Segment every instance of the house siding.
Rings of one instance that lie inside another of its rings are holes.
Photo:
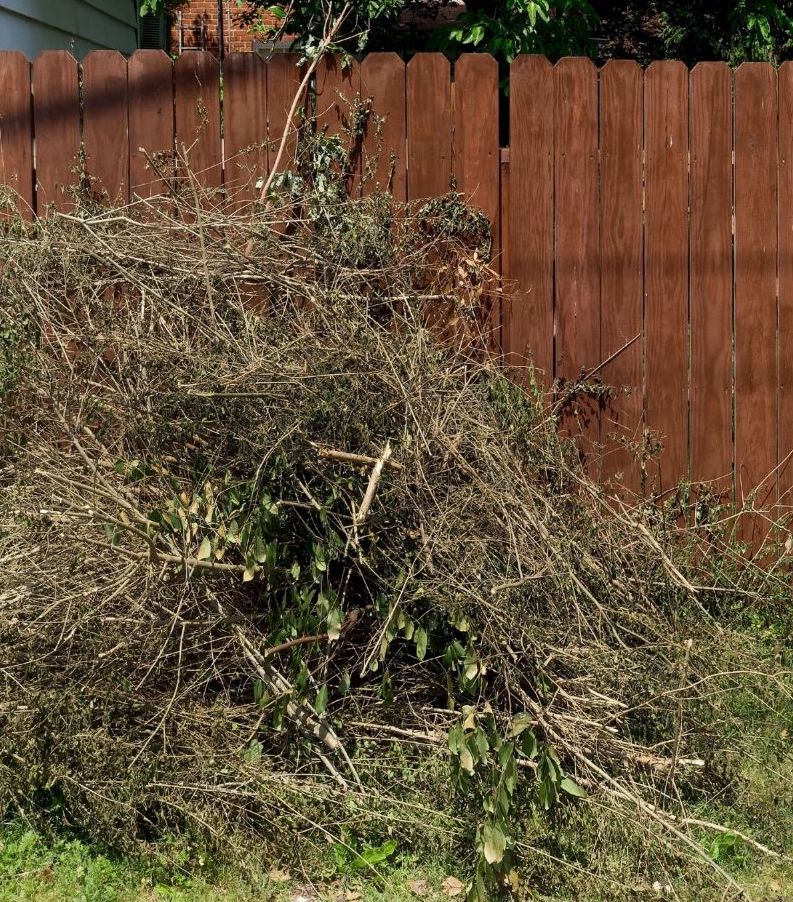
[[[138,12],[139,0],[0,0],[0,50],[20,50],[32,59],[43,50],[66,49],[79,59],[93,49],[115,49],[129,54],[138,47]]]

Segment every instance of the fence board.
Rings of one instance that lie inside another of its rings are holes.
[[[174,120],[173,63],[162,50],[138,50],[129,58],[128,66],[129,128],[129,161],[130,195],[146,198],[166,193],[174,170]]]
[[[372,98],[372,114],[367,122],[362,158],[363,176],[363,194],[367,195],[380,190],[390,190],[395,200],[402,202],[407,200],[406,145],[406,64],[394,53],[374,53],[367,56],[361,64],[361,92],[365,101]]]
[[[496,259],[507,289],[501,313],[501,341],[505,363],[517,369],[533,363],[546,390],[555,375],[570,380],[592,369],[617,390],[600,411],[579,402],[590,451],[599,435],[603,448],[602,477],[639,490],[640,476],[628,446],[641,444],[643,425],[662,434],[660,464],[649,463],[649,486],[664,493],[689,476],[729,490],[734,475],[741,504],[759,484],[755,506],[772,508],[780,500],[793,504],[793,325],[793,66],[744,65],[733,78],[723,64],[699,64],[690,75],[680,63],[654,63],[644,75],[634,62],[612,60],[598,75],[588,60],[563,59],[555,70],[544,57],[519,57],[511,67],[511,147],[498,153],[498,67],[488,55],[466,54],[457,62],[454,85],[444,56],[419,53],[407,67],[395,54],[373,54],[347,72],[329,61],[318,71],[318,122],[332,132],[349,127],[345,100],[359,94],[374,107],[363,133],[364,194],[390,187],[397,201],[444,195],[454,174],[457,186],[493,222]],[[82,124],[78,63],[66,52],[45,52],[31,66],[20,53],[0,53],[0,180],[19,191],[25,214],[73,207],[70,190],[80,182],[81,141],[93,189],[114,201],[166,192],[176,143],[187,145],[200,184],[222,185],[219,73],[216,59],[200,51],[183,55],[175,66],[159,51],[137,51],[127,63],[115,52],[94,52],[84,60]],[[253,54],[231,54],[226,64],[224,122],[228,188],[239,186],[248,200],[257,196],[256,181],[271,169],[301,77],[296,56],[276,55],[266,64]],[[757,545],[768,531],[761,519],[746,516],[741,531]],[[289,169],[297,143],[296,116],[279,169]],[[146,155],[162,158],[151,168]]]
[[[599,181],[598,172],[598,77],[596,68],[589,59],[567,58],[559,61],[554,69],[555,190],[556,278],[555,312],[556,334],[555,375],[564,386],[573,383],[583,374],[596,373],[600,363]],[[584,395],[572,396],[562,410],[562,428],[583,438],[582,450],[594,455],[599,454],[599,413],[597,399]],[[597,466],[593,456],[591,467]]]
[[[503,333],[506,326],[508,296],[511,291],[511,286],[509,282],[511,269],[510,258],[510,186],[511,152],[509,147],[500,149],[500,226],[499,231],[501,244],[496,262],[496,268],[501,278],[501,288],[504,295],[501,302],[502,308],[502,354],[504,347],[504,338]]]
[[[34,60],[32,68],[34,123],[36,154],[36,208],[40,215],[50,203],[61,212],[75,208],[70,191],[79,181],[79,160],[81,141],[78,71],[77,61],[66,51],[45,51]]]
[[[288,129],[289,112],[301,82],[301,69],[298,65],[299,57],[294,54],[274,54],[267,62],[268,155],[268,163],[269,171],[276,169],[283,171],[291,168],[296,154],[299,123],[298,111],[305,101],[301,100]],[[280,144],[285,133],[287,137],[281,161],[277,160]]]
[[[316,77],[316,90],[315,95],[317,128],[318,132],[340,137],[348,158],[347,189],[352,196],[360,196],[361,168],[361,148],[364,133],[357,133],[360,125],[355,121],[360,111],[358,107],[361,101],[361,76],[359,63],[351,58],[345,67],[339,55],[326,55],[318,66]]]
[[[611,60],[600,72],[601,213],[601,357],[606,362],[601,371],[602,380],[614,390],[601,415],[601,440],[603,444],[602,478],[637,494],[641,488],[640,469],[636,454],[641,445],[643,433],[642,352],[643,309],[643,223],[642,219],[643,73],[637,63],[625,60]]]
[[[700,63],[690,74],[691,130],[690,196],[691,214],[690,236],[691,378],[691,481],[710,483],[712,490],[731,499],[733,486],[732,371],[733,268],[732,226],[732,153],[733,149],[732,76],[728,65],[719,63]]]
[[[793,62],[785,62],[778,71],[779,124],[779,381],[779,497],[782,514],[790,514],[793,510],[793,403]]]
[[[30,63],[23,53],[16,51],[0,51],[0,83],[3,87],[0,93],[0,184],[9,187],[17,196],[11,206],[27,220],[31,220],[34,214],[32,141],[32,116]],[[0,202],[0,222],[9,215],[11,209]]]
[[[453,135],[453,169],[457,190],[461,192],[469,203],[483,211],[491,222],[494,258],[498,256],[500,245],[500,221],[499,210],[500,188],[499,109],[499,75],[497,62],[489,54],[469,54],[460,58],[455,68],[453,91],[454,124]],[[489,344],[495,351],[500,345],[500,324],[501,320],[500,299],[493,296],[488,322]]]
[[[645,236],[645,260],[646,422],[648,428],[659,435],[663,446],[660,455],[648,464],[649,489],[668,493],[679,480],[688,476],[688,224],[688,71],[683,64],[675,62],[655,62],[645,72],[646,219]]]
[[[236,52],[228,55],[224,63],[224,92],[223,97],[224,129],[225,185],[234,206],[238,209],[257,199],[260,189],[256,188],[258,180],[266,178],[268,171],[267,128],[267,69],[265,61],[257,53]]]
[[[413,57],[407,67],[408,198],[412,201],[440,196],[449,191],[451,171],[451,100],[450,67],[447,58],[439,53],[420,53]]]
[[[175,108],[175,136],[177,153],[187,159],[190,169],[198,184],[204,188],[219,188],[222,183],[221,133],[220,124],[219,64],[215,57],[204,51],[193,51],[180,55],[174,66]]]
[[[736,496],[739,503],[745,502],[748,495],[757,489],[755,505],[761,507],[775,503],[777,454],[777,305],[776,282],[777,247],[777,79],[775,70],[770,64],[746,63],[735,72],[735,222],[736,432]],[[743,523],[742,536],[759,544],[768,529],[759,518],[747,518]]]
[[[110,50],[96,50],[87,55],[82,64],[83,86],[83,145],[86,174],[91,195],[110,204],[127,203],[129,199],[129,151],[128,128],[127,61],[119,52]]]
[[[503,337],[505,361],[511,367],[535,366],[538,381],[549,389],[553,379],[553,145],[554,138],[553,113],[554,82],[553,68],[546,58],[537,56],[520,56],[511,65],[510,98],[509,261],[508,278],[513,285],[505,304]]]

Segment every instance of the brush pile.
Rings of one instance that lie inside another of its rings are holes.
[[[700,845],[685,816],[692,799],[721,791],[730,782],[730,691],[749,680],[771,707],[788,689],[754,662],[752,643],[717,621],[719,610],[747,604],[776,577],[734,567],[712,542],[704,553],[650,506],[629,510],[588,482],[573,450],[559,438],[543,398],[518,388],[491,361],[489,239],[486,224],[455,197],[405,209],[377,196],[358,202],[312,202],[246,215],[178,199],[105,212],[81,208],[8,236],[0,259],[6,362],[0,444],[0,809],[57,816],[122,849],[140,848],[164,835],[188,834],[217,847],[249,836],[281,858],[297,847],[296,834],[318,841],[365,835],[378,822],[403,841],[470,843],[471,893],[483,895],[533,858],[518,825],[527,814],[592,803],[642,822],[672,847],[697,855]],[[384,765],[396,749],[413,776],[405,781]],[[733,880],[711,860],[714,882]]]

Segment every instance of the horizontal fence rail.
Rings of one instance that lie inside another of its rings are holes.
[[[530,364],[534,377],[560,404],[561,427],[577,437],[596,479],[632,492],[669,494],[683,481],[705,483],[720,497],[765,508],[789,506],[793,488],[793,65],[744,64],[733,72],[726,64],[657,62],[644,69],[631,61],[611,61],[599,69],[588,59],[519,57],[510,68],[510,147],[499,149],[499,67],[488,54],[465,54],[452,66],[441,54],[418,54],[407,64],[393,53],[376,53],[347,65],[328,57],[317,71],[312,95],[318,127],[360,143],[359,163],[349,179],[352,195],[388,189],[398,201],[428,199],[454,188],[486,213],[493,227],[495,259],[505,289],[492,324],[505,361],[520,379]],[[26,218],[73,209],[75,183],[108,204],[163,194],[172,179],[190,177],[203,189],[221,189],[240,206],[255,200],[273,167],[302,74],[295,56],[228,55],[223,68],[206,52],[191,52],[173,61],[159,51],[138,51],[128,59],[113,51],[94,51],[80,65],[67,52],[45,52],[31,63],[21,53],[0,52],[0,184],[11,189],[0,208],[0,219],[16,212]],[[364,102],[374,113],[361,135],[355,135],[355,105]],[[297,141],[297,118],[290,125],[281,169],[287,169]],[[583,380],[589,388],[566,392]]]

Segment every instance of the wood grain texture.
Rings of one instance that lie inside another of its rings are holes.
[[[642,163],[643,135],[643,72],[636,62],[612,59],[600,71],[601,221],[600,225],[601,285],[601,356],[604,361],[614,358],[601,369],[602,382],[612,387],[614,393],[605,403],[601,421],[601,439],[603,446],[602,479],[635,494],[641,490],[641,474],[636,452],[641,446],[643,431],[642,346],[643,316],[643,168]]]
[[[8,207],[0,202],[0,223],[15,212],[20,214],[25,220],[30,221],[34,214],[33,167],[33,135],[30,63],[23,53],[16,51],[0,51],[0,149],[0,184],[10,189],[14,196],[8,199]]]
[[[735,72],[735,317],[736,339],[736,494],[738,503],[744,503],[750,494],[755,493],[754,506],[760,509],[776,502],[777,431],[777,301],[776,278],[777,252],[777,74],[770,64],[746,63]],[[753,518],[746,522],[743,534],[746,539],[751,525],[753,543],[761,541],[766,530],[762,522]]]
[[[49,204],[59,211],[70,211],[75,207],[71,190],[79,183],[81,137],[78,68],[76,60],[66,51],[45,51],[36,58],[32,66],[34,125],[36,148],[36,206],[38,215],[44,215]]]
[[[509,258],[510,287],[505,302],[503,337],[505,361],[524,380],[527,366],[534,367],[537,380],[548,390],[553,382],[553,281],[554,271],[553,214],[554,192],[553,163],[554,139],[554,69],[546,58],[537,56],[520,56],[511,65],[510,96]]]
[[[256,185],[268,175],[267,126],[267,70],[265,61],[257,53],[236,52],[228,55],[224,63],[224,92],[223,96],[224,126],[225,186],[232,206],[239,210],[257,199],[260,191]]]
[[[505,351],[506,344],[505,335],[507,327],[507,319],[511,313],[510,296],[513,289],[512,282],[510,256],[511,241],[510,236],[510,207],[511,189],[510,185],[511,157],[509,149],[505,147],[500,155],[500,207],[499,211],[500,225],[500,246],[495,263],[495,267],[500,277],[500,286],[501,296],[499,304],[500,321],[498,335],[502,362],[506,360]]]
[[[598,160],[598,73],[592,61],[581,58],[567,58],[559,61],[554,69],[555,193],[556,276],[555,307],[556,354],[555,375],[564,388],[594,370],[593,379],[601,361],[600,334],[599,187]],[[561,428],[584,439],[581,446],[595,468],[600,434],[598,401],[585,395],[573,395],[562,408]]]
[[[287,126],[289,110],[300,86],[303,70],[298,66],[299,58],[296,54],[274,54],[267,62],[268,158],[268,165],[270,172],[274,167],[281,140],[285,133],[287,137],[286,148],[279,168],[282,172],[292,168],[296,151],[300,117],[299,110],[305,105],[305,98],[301,98],[296,114]]]
[[[371,115],[367,121],[362,157],[364,195],[385,190],[390,191],[397,202],[407,201],[406,138],[406,64],[394,53],[374,53],[368,55],[361,64],[361,92],[365,102],[371,101]]]
[[[498,258],[500,250],[500,219],[499,212],[500,190],[499,111],[499,85],[498,64],[489,54],[467,54],[459,59],[455,68],[453,91],[454,124],[453,131],[453,170],[457,190],[461,192],[468,203],[484,212],[491,225],[494,260]],[[500,328],[501,316],[500,301],[494,284],[491,288],[489,316],[487,324],[489,347],[495,351],[500,347]]]
[[[202,51],[192,51],[182,54],[176,61],[174,67],[175,109],[175,136],[177,153],[187,162],[194,178],[201,187],[206,189],[222,187],[221,131],[220,126],[220,74],[218,61],[209,53]]]
[[[450,68],[447,58],[438,53],[420,53],[413,57],[407,67],[407,129],[408,151],[408,199],[413,201],[440,196],[449,191],[451,175],[451,143],[452,137]]]
[[[719,63],[700,63],[690,73],[691,134],[690,193],[691,215],[690,235],[691,375],[691,479],[695,482],[708,482],[712,490],[730,501],[733,490],[732,356],[733,310],[732,177],[733,126],[732,105],[732,75],[728,65]]]
[[[645,73],[645,118],[646,200],[645,255],[646,424],[660,439],[664,450],[648,463],[649,491],[669,492],[688,475],[688,208],[688,71],[682,63],[658,62],[651,65]]]
[[[320,62],[316,75],[315,110],[318,132],[340,137],[348,160],[345,183],[348,193],[355,198],[361,195],[361,150],[364,136],[358,118],[361,113],[361,80],[360,65],[356,59],[350,59],[345,66],[340,55],[328,54]]]
[[[120,53],[110,50],[97,50],[88,54],[82,62],[83,132],[83,146],[86,172],[92,197],[108,205],[124,204],[129,201],[129,159],[127,61]]]
[[[793,63],[787,61],[778,69],[779,128],[778,162],[779,174],[779,407],[778,411],[779,433],[779,502],[782,515],[793,513]]]
[[[129,126],[129,165],[130,195],[146,198],[167,193],[174,170],[174,118],[173,63],[162,50],[138,50],[130,58],[128,64]]]

